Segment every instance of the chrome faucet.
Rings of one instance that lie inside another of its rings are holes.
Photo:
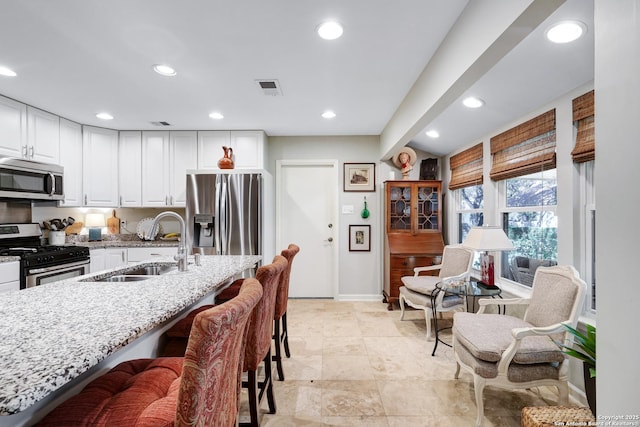
[[[186,229],[185,221],[181,216],[174,212],[170,211],[162,212],[155,217],[153,224],[151,228],[151,235],[153,236],[158,225],[160,219],[167,216],[172,217],[179,221],[180,225],[180,235],[179,242],[178,251],[174,258],[178,263],[178,270],[182,272],[183,271],[187,271],[187,251],[185,243]]]

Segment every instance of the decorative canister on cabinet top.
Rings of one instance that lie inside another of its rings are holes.
[[[222,148],[224,152],[224,157],[219,160],[217,164],[220,169],[233,169],[234,167],[233,155],[233,151],[231,147],[229,147],[223,146]]]

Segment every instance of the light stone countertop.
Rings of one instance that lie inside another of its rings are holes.
[[[12,262],[16,261],[20,261],[21,258],[18,256],[0,256],[0,263]]]
[[[254,266],[261,260],[261,256],[202,256],[201,266],[189,265],[186,272],[173,271],[150,279],[136,282],[101,282],[81,281],[90,278],[98,279],[124,269],[122,267],[51,283],[41,286],[3,294],[0,303],[0,416],[19,413],[88,370],[113,353],[155,327],[159,326],[202,298],[239,273]],[[133,264],[125,268],[166,262],[175,263],[170,256]]]

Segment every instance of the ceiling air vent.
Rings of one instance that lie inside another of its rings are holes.
[[[166,126],[171,126],[170,123],[169,123],[165,121],[151,121],[150,123],[155,126],[163,127]]]
[[[282,96],[282,92],[278,80],[274,79],[267,79],[263,80],[256,80],[265,95],[272,96]]]

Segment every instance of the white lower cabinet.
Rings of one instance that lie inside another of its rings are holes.
[[[172,256],[177,254],[177,247],[133,247],[128,249],[128,262],[130,263],[143,261],[153,259],[154,257],[165,256]]]
[[[20,261],[13,261],[9,262],[0,263],[0,293],[5,292],[16,290],[20,289]]]
[[[93,273],[107,269],[111,269],[127,265],[127,248],[103,248],[101,249],[94,249],[90,250],[90,272]]]

